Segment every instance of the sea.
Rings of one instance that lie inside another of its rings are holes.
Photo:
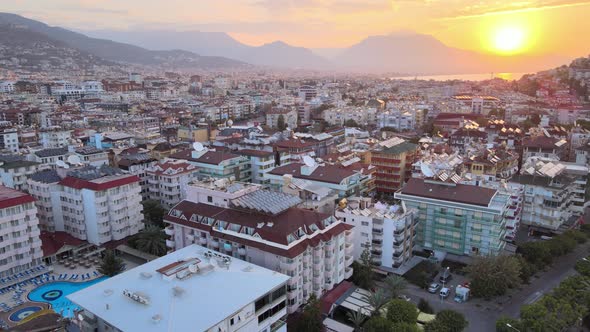
[[[523,75],[529,74],[523,72],[521,73],[504,73],[470,74],[441,75],[423,75],[405,76],[391,77],[391,79],[408,80],[426,80],[445,81],[452,80],[475,81],[479,81],[488,80],[492,78],[501,78],[508,81],[520,79]]]

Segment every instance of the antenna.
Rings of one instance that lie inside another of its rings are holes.
[[[202,143],[198,142],[194,142],[193,144],[193,148],[195,151],[199,151],[199,152],[204,150],[204,147]]]
[[[315,167],[316,165],[314,159],[307,155],[303,157],[303,162],[304,162],[306,166],[311,167]]]

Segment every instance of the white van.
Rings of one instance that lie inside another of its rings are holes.
[[[450,294],[450,289],[445,287],[441,289],[440,293],[439,293],[442,298],[447,298]]]

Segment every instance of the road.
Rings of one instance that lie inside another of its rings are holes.
[[[410,284],[404,293],[410,297],[414,303],[418,302],[420,298],[425,298],[436,311],[448,309],[463,313],[469,322],[468,331],[495,331],[495,322],[499,317],[504,316],[518,317],[520,312],[520,307],[525,304],[530,304],[540,299],[544,294],[548,293],[567,277],[576,274],[574,266],[577,261],[589,255],[589,244],[577,246],[576,250],[569,254],[556,259],[554,263],[547,272],[542,272],[537,274],[538,278],[533,276],[529,285],[523,285],[522,289],[510,291],[508,295],[489,301],[478,299],[471,299],[465,303],[457,303],[453,301],[452,296],[445,300],[441,301],[437,294],[431,294],[424,290]],[[452,284],[456,285],[459,280],[453,280]]]

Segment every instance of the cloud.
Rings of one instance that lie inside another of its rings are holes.
[[[449,15],[441,17],[441,19],[450,20],[472,18],[487,16],[510,14],[522,12],[526,12],[561,8],[579,6],[590,5],[590,1],[586,0],[572,1],[558,0],[556,1],[527,1],[498,5],[490,5],[482,3],[476,3],[475,5],[467,6]]]
[[[274,13],[287,13],[291,11],[303,10],[312,11],[328,11],[334,13],[353,13],[370,12],[387,10],[391,10],[392,6],[392,1],[384,0],[361,1],[347,0],[334,0],[330,1],[314,0],[262,0],[254,3],[255,6],[259,6],[268,10]]]

